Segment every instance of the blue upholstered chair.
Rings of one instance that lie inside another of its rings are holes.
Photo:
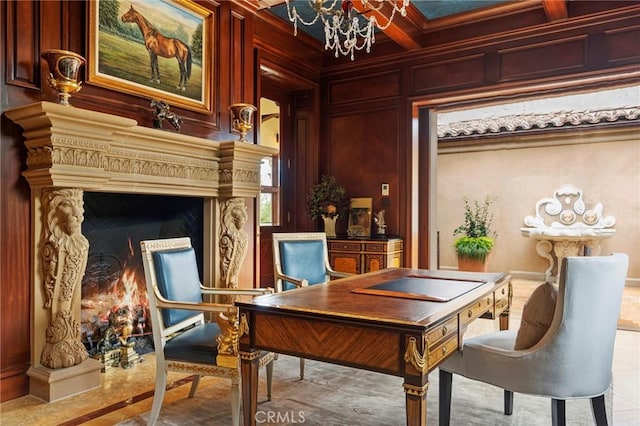
[[[327,283],[333,278],[344,278],[353,274],[334,271],[329,264],[326,234],[321,232],[304,232],[302,233],[272,233],[273,243],[274,279],[276,292],[285,291],[307,286]],[[304,379],[304,359],[300,357],[300,378]]]
[[[440,366],[440,425],[449,425],[451,404],[452,373],[503,388],[505,401],[504,412],[508,415],[512,413],[514,392],[549,397],[552,402],[552,425],[565,425],[565,399],[590,398],[595,421],[598,426],[607,424],[604,396],[612,381],[612,363],[615,337],[629,257],[624,254],[614,254],[609,256],[585,257],[567,257],[563,262],[553,317],[549,327],[540,340],[527,349],[514,350],[518,330],[496,332],[467,339],[463,343],[462,350],[454,354]]]
[[[329,282],[331,278],[344,278],[353,274],[334,271],[329,264],[326,234],[321,232],[303,232],[299,233],[273,233],[273,240],[274,278],[276,292],[284,291],[309,285],[323,284]]]
[[[188,238],[141,241],[142,255],[149,301],[156,357],[156,383],[153,403],[147,424],[154,425],[160,412],[165,393],[168,371],[195,374],[188,397],[193,397],[201,375],[225,377],[231,380],[231,391],[232,425],[239,425],[240,403],[240,368],[238,350],[238,338],[237,309],[232,303],[203,303],[203,295],[220,295],[238,297],[251,297],[271,292],[271,289],[224,289],[203,287],[201,283],[194,251]],[[260,365],[267,365],[268,400],[271,398],[271,381],[273,361],[273,354],[266,352],[261,354]],[[213,317],[214,322],[207,322],[205,318]]]

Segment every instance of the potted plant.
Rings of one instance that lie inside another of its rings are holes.
[[[483,203],[479,203],[476,199],[472,203],[466,196],[464,199],[464,223],[453,231],[454,236],[461,235],[454,243],[455,250],[458,257],[458,269],[464,271],[487,272],[488,268],[487,264],[487,260],[494,245],[495,235],[491,230],[493,215],[490,211],[492,201],[490,197],[486,196]]]
[[[334,177],[330,176],[322,176],[320,182],[313,187],[307,198],[306,210],[308,215],[315,221],[319,219],[323,219],[325,228],[325,233],[330,237],[336,237],[335,227],[335,223],[339,216],[347,212],[349,207],[349,200],[346,195],[346,191],[342,186],[338,185]]]

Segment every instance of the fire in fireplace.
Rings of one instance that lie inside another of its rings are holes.
[[[90,245],[86,271],[82,282],[81,323],[82,341],[91,356],[104,359],[105,354],[120,348],[133,348],[138,355],[153,351],[153,342],[146,286],[139,245],[141,240],[186,236],[190,237],[198,258],[198,263],[202,267],[203,223],[203,198],[152,195],[95,193],[85,192],[84,197],[85,216],[82,231]]]

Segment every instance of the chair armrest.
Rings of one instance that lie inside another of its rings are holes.
[[[159,308],[170,309],[179,309],[220,313],[228,313],[233,312],[236,308],[233,304],[217,303],[202,303],[184,302],[172,301],[165,299],[160,295],[156,293],[157,301],[157,305]]]
[[[330,277],[339,278],[346,278],[355,275],[355,274],[344,272],[342,272],[336,271],[332,269],[328,269],[327,272]]]
[[[297,287],[307,287],[309,283],[308,284],[308,280],[295,278],[284,274],[276,273],[276,279],[282,279],[280,280],[289,282]]]
[[[203,294],[217,295],[228,295],[251,296],[259,296],[267,294],[272,294],[275,290],[272,288],[255,288],[247,289],[225,288],[217,288],[209,287],[201,285],[201,289]]]

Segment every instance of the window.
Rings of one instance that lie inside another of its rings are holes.
[[[272,156],[263,158],[261,162],[260,177],[261,190],[260,199],[260,226],[276,226],[280,224],[280,111],[280,107],[278,103],[272,100],[265,98],[260,98],[260,117],[261,121],[259,145],[273,147],[279,151]]]

